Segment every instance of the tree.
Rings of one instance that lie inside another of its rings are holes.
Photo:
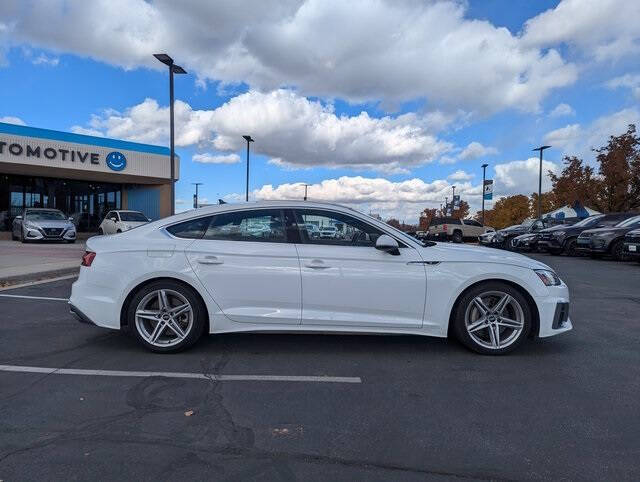
[[[527,218],[531,217],[529,198],[524,195],[514,195],[498,199],[491,210],[485,210],[485,225],[491,226],[497,229],[501,229],[508,226],[521,223]]]
[[[462,219],[468,217],[470,208],[468,203],[466,201],[462,200],[461,199],[458,209],[453,210],[452,215],[453,218]]]
[[[566,156],[563,161],[565,165],[559,176],[549,170],[549,175],[552,185],[550,208],[555,209],[568,205],[572,206],[577,202],[584,206],[593,207],[598,206],[598,192],[600,191],[601,181],[595,177],[594,169],[590,166],[585,166],[583,160],[574,156]],[[547,212],[543,208],[543,212]]]
[[[432,219],[437,216],[437,209],[425,208],[420,215],[419,224],[419,229],[422,231],[426,231]]]
[[[597,154],[596,158],[599,164],[599,173],[602,179],[598,199],[598,206],[601,210],[610,212],[627,211],[640,208],[640,139],[636,133],[636,125],[630,124],[626,132],[618,136],[610,136],[607,145],[594,150]]]
[[[542,193],[541,201],[542,199],[541,208],[541,216],[563,205],[557,206],[554,201],[555,201],[553,192]],[[538,216],[538,193],[532,193],[530,197],[530,210],[531,216],[536,217]]]
[[[416,226],[411,224],[407,224],[403,222],[401,222],[397,219],[393,218],[391,218],[386,221],[386,223],[404,232],[416,231]]]

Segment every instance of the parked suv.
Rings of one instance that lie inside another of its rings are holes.
[[[515,248],[513,244],[514,239],[524,234],[536,233],[549,226],[549,220],[527,219],[521,225],[516,225],[497,231],[496,236],[491,241],[491,245],[495,247],[500,247],[504,249],[511,250]]]
[[[631,259],[634,259],[640,262],[640,229],[634,229],[626,234],[624,238],[624,251],[625,255]]]
[[[635,229],[640,228],[640,216],[636,213],[626,213],[627,218],[614,226],[585,230],[577,237],[577,250],[583,252],[587,253],[593,257],[598,257],[604,255],[611,255],[614,259],[619,260],[624,259],[624,238],[627,233]]]
[[[428,229],[429,237],[438,240],[450,240],[456,243],[460,243],[466,240],[476,240],[481,235],[487,232],[491,232],[495,231],[493,228],[485,226],[475,220],[467,219],[458,219],[450,217],[437,217],[432,219]]]
[[[99,234],[111,234],[120,233],[141,225],[148,223],[151,220],[142,213],[138,211],[120,210],[114,210],[108,212],[98,229]]]

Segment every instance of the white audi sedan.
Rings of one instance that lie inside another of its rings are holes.
[[[524,256],[480,247],[429,242],[425,244],[380,221],[346,207],[326,203],[284,201],[237,205],[227,204],[198,209],[150,223],[117,236],[90,237],[78,279],[73,285],[69,308],[82,321],[102,327],[129,330],[142,345],[155,352],[175,352],[194,344],[204,333],[265,332],[406,334],[444,337],[452,334],[467,347],[482,354],[508,354],[528,338],[547,337],[570,330],[568,288],[550,267]],[[307,225],[343,225],[346,236],[338,238],[312,237]],[[255,225],[268,227],[257,232]]]

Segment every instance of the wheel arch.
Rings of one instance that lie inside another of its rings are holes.
[[[466,293],[479,285],[490,282],[501,282],[511,286],[523,295],[531,308],[533,318],[529,337],[536,337],[539,332],[539,313],[537,305],[530,293],[521,285],[513,281],[502,278],[487,278],[475,282],[465,288],[457,297],[452,306],[449,316],[447,331],[447,336],[450,336],[455,315],[459,302]]]
[[[169,276],[161,276],[147,279],[139,283],[130,289],[122,304],[120,311],[120,329],[127,329],[128,325],[126,315],[131,301],[137,291],[151,283],[164,280],[168,280],[182,285],[192,290],[201,302],[206,316],[205,325],[207,328],[210,324],[210,318],[208,308],[208,306],[199,290],[190,283],[178,278]]]

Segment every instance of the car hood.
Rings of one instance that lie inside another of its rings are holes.
[[[421,254],[424,260],[435,260],[445,262],[462,262],[485,263],[499,264],[516,266],[533,269],[553,269],[543,263],[539,262],[521,254],[479,246],[466,245],[462,244],[436,243],[435,245],[421,248]]]
[[[539,233],[543,233],[557,231],[563,230],[564,231],[568,230],[572,227],[568,225],[557,225],[551,227],[545,228],[539,231]]]
[[[71,221],[65,220],[42,220],[34,221],[27,219],[26,221],[38,226],[42,228],[64,228],[69,226],[72,224]]]
[[[608,232],[624,233],[630,231],[631,228],[620,227],[616,227],[610,226],[612,227],[593,228],[595,229],[583,230],[582,234],[593,236],[601,233]]]

